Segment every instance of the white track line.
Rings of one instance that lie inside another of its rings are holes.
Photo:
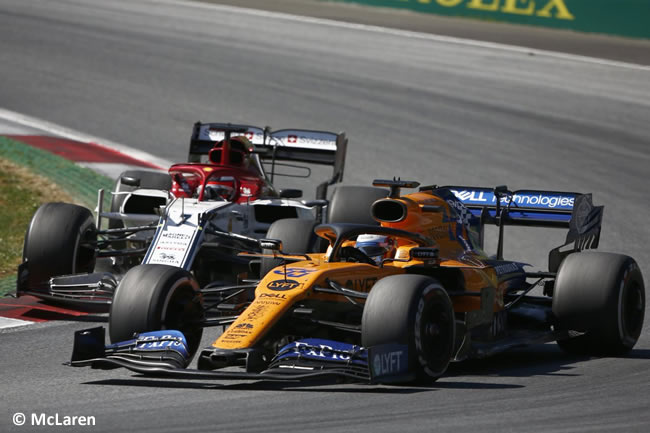
[[[172,164],[170,161],[160,158],[146,152],[118,143],[105,139],[83,133],[54,123],[12,111],[0,108],[0,118],[18,124],[31,128],[39,129],[53,135],[76,141],[87,143],[92,143],[116,151],[120,152],[128,156],[160,167],[166,169]]]
[[[150,3],[189,7],[199,9],[229,12],[265,18],[280,19],[297,22],[385,34],[408,38],[483,48],[506,51],[530,55],[535,55],[580,62],[644,71],[650,71],[650,66],[636,64],[552,51],[498,43],[489,42],[397,29],[378,26],[345,22],[328,19],[311,17],[278,12],[274,12],[234,6],[212,4],[183,0],[144,0]]]
[[[25,326],[34,324],[34,322],[16,319],[3,317],[0,317],[0,329],[2,329],[21,326]]]

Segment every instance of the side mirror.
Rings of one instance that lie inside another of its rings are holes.
[[[281,198],[290,198],[290,199],[302,197],[303,193],[303,191],[298,189],[281,189],[279,193]]]
[[[271,250],[274,251],[281,252],[282,250],[282,241],[275,239],[261,239],[258,241],[261,249]]]
[[[512,192],[508,190],[507,186],[503,185],[494,188],[494,192],[495,196],[500,197],[504,197],[512,194]]]
[[[139,187],[140,185],[140,179],[135,177],[129,176],[121,176],[120,181],[123,184],[129,186],[135,187]]]
[[[315,200],[307,201],[303,202],[305,206],[310,207],[319,207],[321,208],[328,205],[330,201],[322,199],[319,199]]]

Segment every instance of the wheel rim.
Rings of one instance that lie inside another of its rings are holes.
[[[622,332],[625,339],[633,340],[635,343],[640,334],[644,318],[645,302],[641,286],[637,281],[633,281],[628,287],[624,289],[624,294],[622,302],[622,323],[623,327]]]
[[[191,286],[185,286],[172,291],[172,296],[168,301],[165,309],[162,326],[167,329],[174,329],[182,332],[187,341],[190,352],[194,353],[198,347],[202,336],[202,328],[199,322],[203,315],[200,301],[197,298],[198,294],[193,290]]]
[[[420,364],[428,375],[435,377],[441,375],[445,371],[450,359],[453,341],[453,332],[452,328],[454,321],[450,314],[448,305],[434,293],[428,299],[422,299],[418,311],[418,317],[421,320],[416,320],[416,347]]]
[[[73,272],[92,272],[94,267],[95,257],[96,232],[92,227],[83,232],[79,239],[79,243],[75,253],[75,259]]]

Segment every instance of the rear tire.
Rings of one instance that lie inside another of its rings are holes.
[[[372,216],[370,212],[371,205],[377,200],[388,196],[388,191],[384,189],[380,188],[361,186],[338,186],[334,191],[328,207],[328,223],[349,223],[375,225],[379,224]]]
[[[23,251],[23,262],[27,261],[27,274],[25,282],[20,286],[26,290],[47,291],[49,287],[49,279],[54,276],[93,272],[96,261],[95,248],[97,237],[97,230],[90,210],[73,204],[56,202],[43,204],[39,207],[32,218],[25,237]]]
[[[283,251],[289,254],[304,254],[317,251],[319,248],[319,238],[314,234],[315,221],[307,219],[283,219],[275,221],[270,227],[265,238],[281,240],[283,245]],[[262,258],[260,269],[260,278],[262,278],[272,269],[278,266],[283,262],[280,259]],[[264,250],[264,254],[271,254],[271,250]]]
[[[429,277],[418,275],[396,275],[381,279],[371,289],[363,311],[362,322],[362,346],[367,347],[384,344],[402,344],[408,346],[408,355],[409,371],[415,373],[416,382],[432,382],[444,374],[453,355],[455,338],[455,318],[451,301],[447,293],[438,281]]]
[[[130,269],[117,287],[109,313],[109,333],[111,342],[115,343],[133,338],[134,334],[165,329],[174,329],[182,332],[187,340],[189,353],[193,356],[199,347],[203,331],[201,324],[203,317],[203,306],[198,284],[192,274],[178,267],[155,264],[144,264]]]
[[[645,310],[645,294],[643,278],[636,262],[630,257],[614,253],[592,252],[590,253],[575,253],[566,257],[558,270],[553,297],[553,312],[557,320],[557,328],[561,330],[574,330],[586,333],[580,336],[558,341],[558,345],[565,351],[572,354],[589,355],[621,355],[630,351],[636,343],[642,330]]]

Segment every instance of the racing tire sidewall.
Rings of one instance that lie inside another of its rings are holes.
[[[642,330],[645,311],[645,293],[643,280],[638,264],[630,257],[614,253],[590,252],[572,254],[565,258],[558,271],[553,297],[553,311],[559,330],[573,330],[585,333],[576,337],[558,341],[558,345],[568,353],[584,355],[621,355],[631,350],[636,343]]]
[[[362,346],[369,347],[384,344],[400,344],[408,346],[408,357],[409,369],[419,384],[434,381],[444,374],[453,355],[455,339],[455,321],[452,303],[447,293],[438,281],[429,277],[418,275],[396,275],[381,279],[371,290],[365,305],[362,318]],[[437,330],[436,335],[431,333],[432,328]]]
[[[41,290],[47,285],[50,278],[56,276],[91,272],[95,269],[96,255],[94,245],[97,239],[97,232],[92,213],[86,208],[68,203],[52,202],[41,205],[32,217],[26,233],[23,248],[23,262],[27,262],[28,271],[26,289],[31,290]]]
[[[200,321],[203,317],[203,306],[198,283],[191,273],[177,267],[155,264],[144,264],[130,269],[117,287],[109,313],[109,335],[112,343],[132,339],[134,334],[167,329],[180,330],[186,338],[189,352],[193,356],[199,347],[203,331]]]

